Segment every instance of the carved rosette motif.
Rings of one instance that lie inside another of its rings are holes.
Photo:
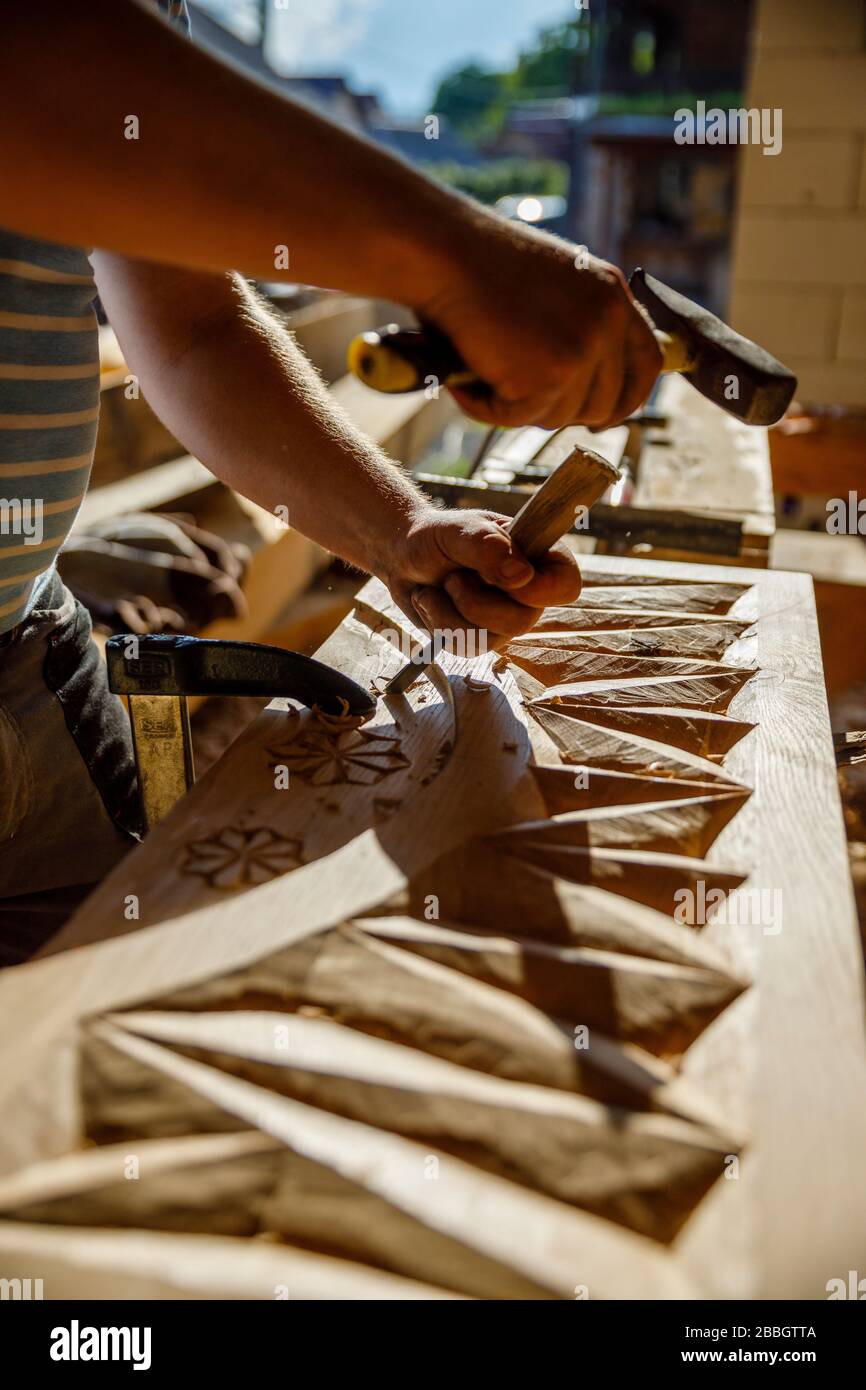
[[[372,785],[410,766],[410,761],[402,751],[400,737],[356,727],[343,730],[317,722],[299,730],[297,734],[284,744],[268,747],[272,768],[283,766],[288,767],[290,778],[293,774],[313,786]]]
[[[191,842],[187,847],[180,867],[183,872],[203,878],[211,887],[226,890],[259,885],[298,866],[301,862],[302,841],[285,837],[269,827],[258,826],[248,829],[227,827],[208,837]]]

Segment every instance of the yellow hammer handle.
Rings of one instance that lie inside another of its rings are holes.
[[[431,386],[480,386],[480,381],[466,366],[448,340],[434,331],[426,328],[407,329],[389,325],[357,336],[350,344],[347,357],[349,370],[369,387],[387,394],[407,393]],[[663,355],[663,371],[688,371],[694,362],[685,343],[674,335],[656,330],[655,336]]]
[[[684,340],[676,336],[660,330],[654,330],[654,336],[663,356],[662,372],[688,372],[694,365],[694,357],[687,346]]]

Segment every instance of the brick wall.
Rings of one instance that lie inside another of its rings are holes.
[[[765,156],[758,146],[743,146],[739,153],[738,211],[734,235],[730,319],[734,326],[775,353],[799,375],[799,400],[866,406],[866,5],[863,0],[756,0],[747,107],[782,108],[783,150],[776,156]]]

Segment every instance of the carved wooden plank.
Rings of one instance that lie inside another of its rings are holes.
[[[459,931],[430,927],[406,918],[380,918],[342,926],[242,970],[163,997],[160,1007],[185,1011],[280,1010],[332,1020],[375,1037],[416,1047],[464,1066],[509,1079],[556,1087],[640,1108],[662,1109],[683,1116],[696,1113],[697,1096],[686,1103],[671,1072],[664,1072],[633,1048],[626,1050],[612,1037],[590,1052],[575,1049],[570,1029],[483,982],[474,971],[456,975],[434,960],[436,943],[463,941]],[[708,981],[730,1001],[742,988],[741,982],[709,972],[694,972],[696,997],[703,998]],[[615,1036],[634,1042],[647,1017],[630,1025],[623,1015],[606,1013]],[[665,969],[641,979],[646,997],[652,979],[664,979]],[[434,951],[395,949],[408,941],[431,947]],[[568,960],[567,952],[545,956],[541,946],[541,962]],[[572,952],[571,975],[577,978],[583,958]],[[628,960],[615,960],[611,969],[627,973]],[[473,1038],[466,1038],[466,1017],[475,1018]],[[677,977],[685,989],[693,982],[686,970]],[[670,1014],[670,1004],[661,1001],[655,1012]],[[594,969],[596,983],[603,977]]]
[[[632,610],[676,613],[726,615],[735,601],[743,595],[749,586],[739,582],[713,582],[708,579],[697,582],[685,582],[679,585],[636,585],[586,586],[576,606],[584,608],[624,608]]]
[[[442,919],[562,945],[616,951],[683,965],[729,970],[733,964],[726,952],[707,943],[704,933],[685,931],[660,909],[626,896],[625,861],[602,863],[600,853],[594,864],[567,864],[565,855],[550,865],[529,854],[505,855],[500,847],[478,839],[445,854],[415,874],[407,887],[387,903],[388,909],[423,917],[433,901]],[[637,860],[638,882],[633,890],[661,902],[662,890],[673,886],[669,877],[660,884],[647,855]],[[687,870],[684,866],[680,882],[685,887]]]
[[[703,722],[697,723],[698,716],[690,712],[687,723],[666,711],[636,711],[627,707],[614,710],[603,707],[586,707],[563,698],[552,704],[545,698],[531,700],[527,707],[530,717],[537,722],[555,744],[563,761],[609,771],[657,777],[728,783],[722,771],[710,761],[703,750],[710,747]],[[739,738],[752,726],[744,727],[741,721],[733,721]],[[661,724],[658,740],[654,737],[656,721]]]
[[[726,793],[715,791],[702,795],[689,794],[678,800],[653,801],[645,792],[645,805],[632,809],[593,806],[586,809],[569,808],[558,813],[554,819],[522,823],[497,833],[495,839],[499,844],[554,841],[589,848],[626,848],[657,851],[699,858],[706,854],[727,823],[740,809],[750,794],[746,788]]]
[[[639,956],[587,948],[564,948],[514,935],[504,936],[489,932],[479,933],[399,915],[357,920],[357,927],[409,950],[513,992],[560,1019],[577,1022],[657,1052],[681,1052],[747,985],[716,964],[703,966],[681,965]]]
[[[368,1263],[360,1264],[310,1253],[306,1250],[239,1239],[179,1235],[138,1230],[120,1231],[0,1222],[0,1261],[5,1269],[40,1267],[43,1283],[56,1299],[76,1301],[109,1297],[120,1299],[274,1299],[285,1289],[300,1300],[436,1300],[460,1295],[387,1274]]]
[[[634,607],[614,606],[608,595],[612,592],[599,587],[598,597],[606,601],[547,608],[541,617],[532,634],[549,631],[564,631],[578,635],[599,630],[640,630],[681,626],[696,630],[701,623],[711,623],[715,626],[723,621],[728,624],[736,623],[737,636],[751,626],[750,620],[737,620],[712,614],[669,610],[662,606],[644,609]],[[585,586],[583,594],[585,600],[591,589]],[[600,561],[603,556],[593,556],[593,563]],[[653,586],[657,592],[660,586]]]
[[[675,780],[622,772],[605,771],[578,765],[571,766],[536,764],[533,768],[533,776],[550,816],[578,810],[598,810],[607,807],[623,807],[635,803],[649,803],[691,796],[702,798],[714,796],[724,798],[749,795],[747,789],[734,789],[722,780],[704,781],[681,778]]]
[[[666,1112],[661,1075],[654,1076],[657,1115],[633,1108],[636,1092],[643,1098],[652,1085],[652,1075],[620,1075],[613,1090],[621,1105],[605,1105],[552,1086],[527,1085],[488,1075],[318,1019],[242,1011],[230,1014],[134,1012],[112,1018],[117,1028],[148,1038],[288,1098],[410,1137],[458,1157],[468,1157],[482,1168],[665,1241],[672,1238],[693,1205],[723,1171],[725,1155],[738,1151],[740,1141],[728,1125],[704,1123],[692,1114],[688,1122]],[[627,1095],[632,1109],[621,1104]]]
[[[278,1138],[289,1152],[307,1160],[317,1181],[302,1184],[300,1200],[285,1204],[284,1221],[305,1241],[326,1238],[341,1249],[357,1247],[368,1262],[405,1272],[436,1271],[436,1281],[460,1292],[485,1297],[573,1297],[576,1267],[597,1296],[637,1297],[653,1286],[657,1297],[687,1297],[695,1287],[657,1245],[604,1221],[498,1177],[464,1161],[378,1128],[292,1100],[103,1023],[97,1026],[106,1043],[142,1064],[156,1084],[162,1078],[208,1100],[225,1115]],[[424,1176],[431,1171],[431,1159],[435,1161],[436,1201]],[[321,1175],[325,1180],[335,1201],[322,1200]]]
[[[560,632],[544,629],[544,644],[550,652],[586,652],[630,655],[644,657],[693,657],[699,652],[708,660],[721,660],[727,650],[742,634],[747,625],[728,619],[656,627],[649,630],[634,628],[571,632]],[[537,647],[540,629],[516,640],[506,649],[512,658],[519,658],[525,646]]]
[[[625,737],[620,741],[628,748],[629,744],[650,741],[657,745],[694,754],[700,759],[718,761],[756,726],[748,722],[718,715],[714,710],[674,709],[656,706],[590,702],[568,692],[548,691],[534,696],[528,707],[533,718],[539,720],[544,728],[552,730],[551,716],[556,716],[560,722],[556,725],[565,748],[575,750],[581,746],[579,729],[569,728],[568,721],[576,725],[589,724],[599,739],[598,726]]]
[[[594,559],[581,603],[556,614],[566,641],[527,640],[536,670],[558,671],[553,685],[495,653],[467,662],[446,654],[408,696],[382,702],[368,727],[328,722],[277,701],[136,852],[109,877],[44,958],[0,978],[0,1205],[0,1264],[61,1230],[57,1278],[67,1280],[95,1223],[126,1225],[111,1250],[95,1236],[89,1287],[107,1292],[168,1240],[190,1288],[236,1288],[225,1221],[255,1235],[253,1193],[268,1191],[270,1229],[323,1262],[336,1254],[379,1279],[412,1281],[420,1296],[571,1297],[578,1282],[598,1296],[821,1295],[828,1277],[857,1263],[855,1216],[864,1202],[862,1089],[866,1080],[856,942],[808,584],[796,576]],[[374,583],[321,655],[376,690],[402,663],[396,639],[419,635]],[[111,1169],[123,1144],[173,1145],[157,1151],[155,1185],[127,1208]],[[579,633],[690,635],[669,657],[620,645],[595,664],[579,646]],[[211,1167],[224,1207],[188,1198],[194,1175]],[[432,1202],[423,1166],[433,1160],[439,1177]],[[683,1053],[679,1076],[658,1058]]]
[[[708,675],[692,676],[660,676],[649,672],[646,677],[640,676],[609,679],[599,690],[594,681],[580,680],[559,683],[549,686],[543,699],[549,703],[561,702],[588,708],[593,706],[608,709],[619,706],[634,707],[694,708],[714,713],[725,713],[731,701],[751,675],[750,671],[731,671],[723,669]]]
[[[525,641],[510,643],[506,649],[507,660],[521,667],[547,686],[587,682],[607,684],[616,679],[640,678],[644,681],[657,677],[678,676],[730,675],[736,677],[738,684],[742,682],[743,673],[713,661],[679,658],[619,655],[590,651],[563,650],[559,645],[535,644]]]

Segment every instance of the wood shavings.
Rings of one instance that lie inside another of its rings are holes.
[[[338,697],[338,702],[342,708],[340,713],[336,715],[330,714],[317,705],[312,706],[311,713],[316,722],[326,731],[341,734],[357,728],[367,722],[367,715],[352,715],[349,711],[349,705],[345,699]]]

